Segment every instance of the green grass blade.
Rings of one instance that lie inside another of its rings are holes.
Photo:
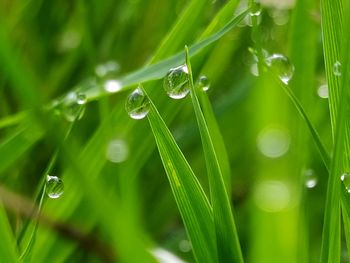
[[[215,237],[213,225],[213,215],[208,201],[203,190],[193,172],[171,134],[154,105],[151,101],[151,108],[148,117],[149,122],[153,132],[164,167],[166,172],[176,201],[188,234],[192,244],[193,249],[197,262],[216,262],[216,254]]]
[[[17,262],[17,258],[18,258],[16,250],[16,243],[5,211],[1,203],[1,196],[0,199],[0,235],[1,239],[0,252],[0,262]]]
[[[287,95],[297,110],[298,112],[305,122],[310,133],[314,141],[322,159],[324,164],[328,171],[329,171],[330,167],[330,157],[317,131],[313,125],[305,110],[299,100],[295,95],[288,85],[285,84],[281,81],[275,76],[274,77],[277,82],[278,80],[278,82],[280,86]]]
[[[213,145],[215,149],[215,153],[217,157],[225,185],[228,196],[230,196],[231,190],[231,172],[229,160],[227,152],[223,138],[221,133],[214,113],[211,104],[207,95],[205,92],[201,92],[197,94],[200,102],[204,117],[206,121],[209,130],[211,134]]]
[[[184,63],[184,52],[180,52],[173,56],[156,63],[130,73],[124,76],[119,79],[121,87],[120,91],[123,90],[127,87],[152,80],[159,79],[163,77],[167,73],[168,69],[179,65]],[[202,49],[213,43],[219,39],[227,33],[233,28],[247,15],[248,11],[245,11],[240,14],[232,19],[224,26],[217,32],[202,40],[198,42],[189,48],[189,52],[191,56],[198,54]],[[95,88],[84,91],[89,99],[87,100],[95,100],[107,94],[105,93],[101,93],[101,90],[97,87]]]
[[[197,120],[203,146],[207,169],[208,173],[211,196],[211,201],[213,209],[214,222],[219,262],[243,262],[243,259],[238,236],[232,213],[229,199],[226,191],[222,174],[209,131],[198,100],[194,86],[191,66],[189,58],[189,49],[185,46],[186,62],[188,69],[191,94],[194,109]]]
[[[341,186],[340,175],[343,171],[343,158],[346,134],[345,136],[346,125],[344,112],[348,107],[349,100],[345,98],[346,96],[341,96],[341,78],[333,74],[333,65],[338,61],[343,63],[348,61],[347,56],[345,61],[341,61],[341,48],[343,37],[343,1],[322,0],[321,3],[321,15],[325,68],[329,92],[329,104],[332,128],[332,133],[334,140],[333,154],[327,191],[322,239],[321,260],[322,263],[331,262],[339,262],[340,258],[341,241],[340,208]]]
[[[5,171],[37,142],[44,134],[39,128],[32,124],[25,124],[20,126],[18,130],[0,143],[0,156],[2,156],[2,160],[0,163],[0,175]]]

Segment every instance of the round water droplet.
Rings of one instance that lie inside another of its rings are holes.
[[[183,65],[178,67],[170,69],[166,75],[163,82],[164,86],[164,88],[169,97],[175,99],[180,99],[184,98],[188,94],[190,89],[189,88],[188,69],[186,65]]]
[[[347,191],[348,192],[350,193],[350,173],[343,173],[340,178],[343,183],[345,188]]]
[[[62,195],[64,191],[64,188],[63,181],[59,178],[60,177],[47,175],[46,186],[46,192],[49,198],[55,199],[59,198]]]
[[[103,86],[104,86],[105,91],[110,93],[114,93],[120,91],[122,87],[121,83],[117,80],[113,79],[109,79],[105,81]]]
[[[317,185],[318,181],[318,179],[315,173],[312,169],[306,169],[304,172],[304,182],[306,187],[309,188],[313,188]]]
[[[85,107],[83,104],[79,103],[83,98],[78,99],[80,95],[75,92],[70,92],[70,94],[69,92],[63,101],[62,101],[60,106],[61,112],[66,120],[70,122],[74,122],[76,120],[80,120],[83,116],[85,112]],[[86,96],[85,99],[86,101]]]
[[[77,104],[82,105],[86,104],[87,100],[87,98],[85,94],[83,93],[77,93],[76,98]]]
[[[251,7],[250,12],[250,16],[259,16],[261,13],[261,4],[256,2],[254,2]]]
[[[328,85],[326,84],[321,85],[318,89],[317,92],[317,93],[319,97],[324,99],[328,99],[329,95],[328,89]]]
[[[289,59],[283,55],[279,54],[273,54],[265,59],[267,66],[271,68],[275,74],[277,74],[280,79],[283,83],[288,84],[294,73],[294,65],[290,63]]]
[[[199,78],[199,82],[198,84],[200,88],[204,91],[205,91],[209,90],[210,84],[209,79],[205,76],[204,75]]]
[[[341,74],[341,68],[342,66],[340,62],[338,61],[336,61],[333,66],[333,72],[335,76],[341,76],[342,72]]]
[[[114,163],[119,163],[123,162],[128,158],[129,152],[129,148],[127,143],[123,140],[119,139],[114,139],[116,140],[111,140],[108,144],[106,152],[106,156],[108,160]]]
[[[141,85],[139,85],[139,87],[132,92],[128,97],[126,101],[125,106],[127,112],[131,118],[136,119],[142,119],[148,114],[150,107],[149,99],[148,98],[143,91]]]

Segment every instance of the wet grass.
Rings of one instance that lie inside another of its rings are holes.
[[[0,262],[156,262],[169,252],[188,262],[348,262],[350,233],[349,161],[349,79],[348,50],[349,4],[345,1],[323,0],[319,3],[309,0],[283,1],[271,6],[263,3],[261,12],[254,2],[192,0],[188,1],[80,1],[69,3],[34,0],[22,3],[4,0],[0,5],[0,91],[3,99],[0,108],[0,212]],[[180,101],[169,98],[163,88],[163,79],[169,69],[187,64],[186,84],[190,94]],[[149,110],[147,117],[137,120],[130,118],[125,109],[125,100],[140,83],[143,87],[142,100],[136,111]],[[64,191],[44,185],[48,175],[58,177],[63,181]],[[204,75],[210,80],[210,88],[206,93],[200,89],[199,78]],[[318,86],[328,85],[329,100],[318,97]],[[288,73],[293,67],[295,72],[289,81]],[[49,198],[47,194],[50,189],[57,198]],[[338,62],[338,72],[334,73],[334,65]]]

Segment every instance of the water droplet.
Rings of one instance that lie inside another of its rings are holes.
[[[250,10],[250,16],[259,16],[261,13],[261,4],[257,2],[253,2],[253,3]]]
[[[315,173],[312,169],[307,169],[303,171],[304,177],[304,182],[306,187],[309,188],[313,188],[317,185],[318,181],[318,179]]]
[[[113,79],[109,79],[104,82],[104,87],[105,91],[109,92],[110,93],[114,93],[120,91],[122,87],[121,83],[117,80]]]
[[[343,173],[340,178],[343,183],[345,188],[347,191],[348,192],[350,193],[350,173]]]
[[[127,112],[131,118],[136,119],[142,119],[148,114],[150,107],[149,100],[148,98],[143,91],[141,85],[139,85],[139,87],[132,92],[128,97],[126,101],[125,106]]]
[[[77,93],[76,98],[77,104],[82,105],[86,104],[87,100],[87,98],[85,94],[83,93]]]
[[[186,65],[183,65],[178,67],[170,69],[166,75],[163,82],[164,86],[164,88],[170,98],[176,99],[180,99],[184,98],[188,94],[190,89],[189,88],[188,69]]]
[[[319,97],[324,99],[328,99],[329,95],[328,89],[328,85],[326,84],[321,85],[318,89],[317,92],[317,93]]]
[[[200,88],[204,91],[208,91],[210,87],[210,83],[208,78],[206,76],[202,75],[199,79],[199,80],[198,84]]]
[[[342,66],[340,62],[338,61],[336,61],[333,66],[333,72],[335,76],[341,76],[342,72],[341,74],[341,68]]]
[[[262,210],[269,212],[278,212],[283,210],[287,208],[291,205],[291,193],[289,188],[284,182],[280,181],[270,180],[265,180],[267,181],[262,181],[257,184],[254,190],[254,200],[257,206]]]
[[[191,251],[192,247],[191,242],[189,240],[185,239],[183,241],[182,239],[179,243],[179,250],[182,252],[186,253]]]
[[[63,181],[59,178],[60,177],[47,175],[46,186],[46,192],[49,198],[55,199],[59,198],[62,195],[64,191],[64,188]]]
[[[86,101],[86,97],[83,93],[69,92],[60,105],[61,111],[65,119],[70,122],[74,122],[76,120],[80,120],[83,116],[85,112],[85,107],[82,102],[83,98],[80,96],[85,96],[85,103]]]
[[[280,79],[283,83],[288,84],[294,73],[294,65],[290,63],[289,59],[283,55],[279,54],[273,54],[265,59],[266,64],[273,70],[273,72],[277,74]]]
[[[271,158],[278,158],[284,155],[288,152],[290,145],[290,138],[289,134],[286,130],[279,128],[275,127],[271,128],[272,127],[267,127],[262,130],[259,134],[257,138],[257,146],[261,153],[265,156]]]
[[[123,140],[119,139],[113,139],[115,140],[111,140],[108,144],[106,152],[106,156],[108,160],[114,163],[119,163],[123,162],[128,158],[129,152],[128,144]]]

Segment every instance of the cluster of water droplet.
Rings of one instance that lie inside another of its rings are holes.
[[[60,197],[63,193],[64,191],[64,187],[63,182],[59,177],[55,176],[47,175],[46,182],[46,194],[47,194],[49,198],[56,199]]]
[[[101,64],[97,65],[95,68],[95,72],[97,77],[102,85],[104,90],[109,93],[114,93],[119,91],[122,87],[121,83],[120,82],[117,78],[120,70],[120,65],[115,61],[108,61],[108,62]]]

